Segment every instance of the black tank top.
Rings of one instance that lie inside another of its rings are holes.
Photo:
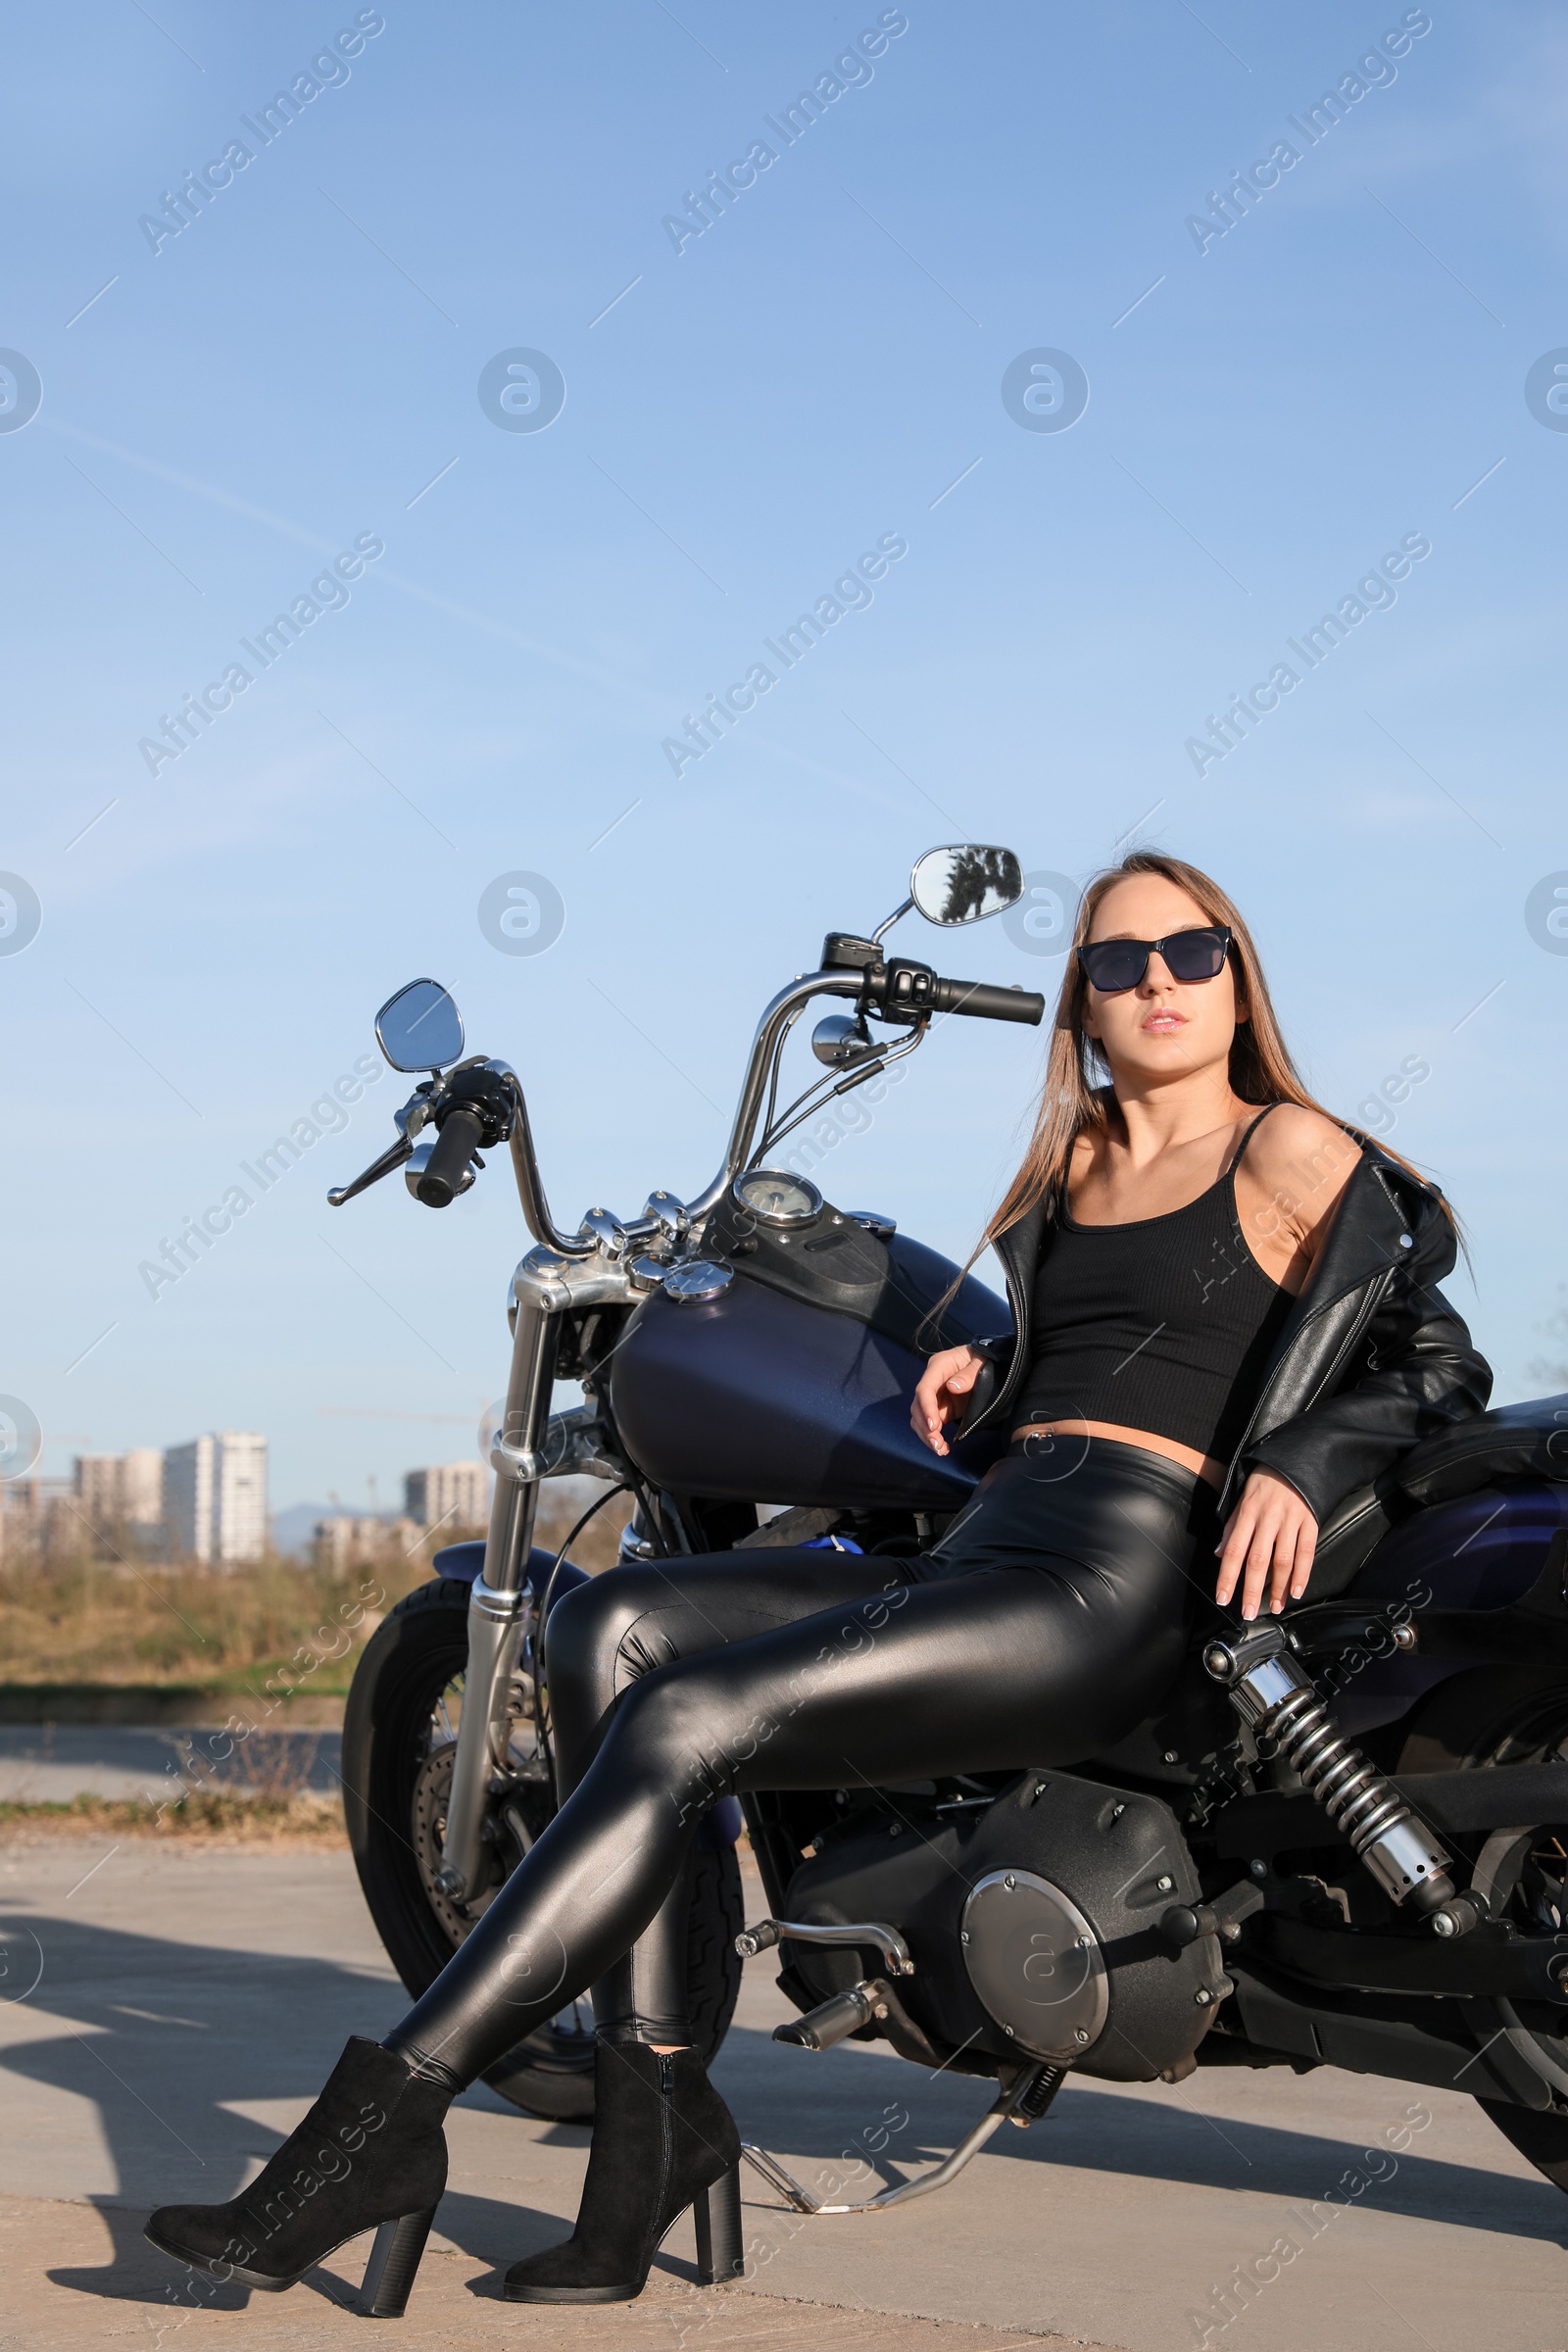
[[[1157,1217],[1109,1225],[1080,1226],[1062,1202],[1039,1263],[1033,1301],[1035,1350],[1018,1422],[1090,1420],[1146,1430],[1226,1462],[1240,1441],[1292,1297],[1263,1272],[1246,1244],[1235,1204],[1234,1169],[1266,1109],[1250,1124],[1223,1177],[1187,1206]]]

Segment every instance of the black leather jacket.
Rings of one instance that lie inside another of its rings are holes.
[[[1271,1468],[1299,1491],[1322,1528],[1344,1498],[1368,1486],[1416,1444],[1485,1409],[1492,1387],[1492,1370],[1471,1345],[1467,1326],[1434,1285],[1456,1263],[1456,1238],[1438,1192],[1351,1128],[1364,1152],[1343,1194],[1323,1246],[1281,1331],[1250,1420],[1228,1467],[1220,1507],[1228,1512],[1251,1468]],[[1005,1421],[1032,1363],[1032,1297],[1041,1251],[1050,1247],[1054,1223],[1041,1203],[997,1238],[994,1247],[1004,1269],[1015,1333],[978,1345],[997,1370],[979,1375],[964,1432]]]

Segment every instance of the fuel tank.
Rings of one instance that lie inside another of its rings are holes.
[[[614,1354],[610,1400],[623,1443],[647,1479],[672,1492],[734,1500],[943,1512],[959,1510],[980,1475],[1005,1446],[1005,1433],[983,1433],[940,1458],[918,1442],[909,1424],[909,1405],[928,1351],[969,1338],[996,1337],[1011,1329],[1007,1305],[974,1278],[967,1277],[937,1332],[922,1332],[921,1320],[958,1271],[949,1260],[904,1236],[874,1242],[882,1263],[858,1235],[853,1270],[838,1248],[816,1262],[803,1250],[771,1274],[766,1254],[733,1265],[727,1287],[710,1301],[681,1300],[656,1291],[638,1307]],[[837,1238],[847,1221],[825,1207],[823,1226]],[[852,1283],[850,1271],[880,1266],[882,1279]]]

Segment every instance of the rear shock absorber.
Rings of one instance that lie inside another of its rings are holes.
[[[1339,1730],[1328,1706],[1293,1653],[1284,1627],[1276,1622],[1250,1629],[1236,1641],[1214,1641],[1202,1652],[1207,1672],[1226,1687],[1238,1714],[1253,1733],[1270,1737],[1396,1905],[1411,1902],[1443,1937],[1463,1935],[1486,1914],[1471,1895],[1458,1893],[1448,1872],[1449,1858],[1397,1790]]]

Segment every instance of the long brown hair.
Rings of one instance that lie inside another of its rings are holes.
[[[1194,901],[1208,921],[1229,927],[1238,997],[1249,1017],[1238,1021],[1229,1055],[1229,1084],[1242,1102],[1262,1106],[1289,1102],[1335,1118],[1305,1088],[1282,1036],[1252,936],[1240,910],[1215,881],[1189,862],[1150,850],[1137,850],[1092,878],[1083,893],[1057,1004],[1042,1098],[1034,1131],[1022,1162],[985,1231],[974,1256],[1043,1199],[1057,1205],[1064,1197],[1073,1147],[1082,1133],[1108,1130],[1109,1070],[1084,1024],[1087,985],[1075,949],[1089,937],[1098,910],[1108,892],[1125,878],[1154,874],[1168,881]],[[1429,1182],[1401,1154],[1390,1153],[1425,1184]]]

